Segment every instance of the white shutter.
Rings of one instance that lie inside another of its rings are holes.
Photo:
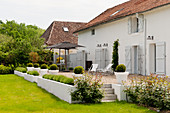
[[[85,51],[79,51],[78,53],[77,51],[76,63],[77,61],[77,66],[83,66],[83,68],[85,68],[86,56],[86,55]]]
[[[106,55],[107,49],[96,49],[95,52],[95,64],[98,64],[98,68],[100,69],[104,69],[106,66]]]
[[[131,55],[131,47],[130,46],[126,46],[125,49],[125,59],[126,71],[130,73],[132,73],[132,68]]]
[[[143,14],[139,14],[138,16],[139,22],[139,27],[138,25],[139,29],[138,27],[139,32],[142,32],[144,29],[144,15]]]
[[[156,74],[166,74],[166,47],[165,42],[160,42],[156,43]]]
[[[128,20],[128,33],[131,34],[132,32],[132,18],[131,16]]]
[[[142,47],[140,44],[138,47],[138,74],[143,74],[143,60]]]

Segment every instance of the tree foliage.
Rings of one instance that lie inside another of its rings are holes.
[[[113,47],[112,60],[112,65],[113,63],[112,68],[115,72],[115,70],[116,68],[119,63],[119,56],[118,52],[119,40],[118,39],[114,42]]]
[[[11,21],[6,21],[6,23],[5,23],[0,20],[0,63],[2,63],[6,65],[8,64],[12,64],[16,65],[18,63],[23,64],[23,63],[25,64],[29,62],[29,53],[33,51],[35,52],[40,51],[42,51],[42,46],[44,43],[44,39],[40,37],[44,31],[44,30],[34,25],[26,25],[23,23],[18,24],[18,23],[13,20]]]

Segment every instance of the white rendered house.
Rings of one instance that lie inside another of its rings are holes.
[[[99,68],[103,68],[109,64],[112,60],[112,55],[113,47],[112,47],[115,40],[119,39],[120,46],[119,47],[119,63],[126,65],[128,71],[133,74],[138,74],[147,75],[151,73],[160,74],[165,74],[170,76],[170,0],[131,0],[129,1],[109,9],[104,12],[92,20],[83,27],[75,32],[79,33],[78,40],[78,44],[86,46],[85,50],[87,53],[87,61],[91,61],[99,64]]]

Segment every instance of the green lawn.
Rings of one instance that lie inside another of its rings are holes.
[[[27,81],[20,77],[10,74],[12,75],[0,75],[0,113],[23,113],[27,112],[42,113],[154,113],[154,112],[147,109],[148,108],[140,107],[136,106],[138,105],[131,104],[124,102],[102,103],[100,104],[82,105],[84,104],[68,104],[68,103],[61,100],[50,94],[44,90],[38,87],[37,87],[36,83],[32,83]]]

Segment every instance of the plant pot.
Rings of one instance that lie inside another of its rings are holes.
[[[35,68],[34,66],[33,70],[38,72],[39,73],[40,72],[40,68]]]
[[[129,72],[115,72],[116,78],[118,84],[122,84],[122,81],[125,81],[123,82],[127,81],[127,77],[129,74]]]
[[[59,70],[49,70],[49,74],[56,75],[58,74]]]
[[[40,75],[39,76],[41,77],[46,74],[48,73],[48,69],[40,69]]]
[[[33,71],[34,67],[27,67],[27,71]]]

